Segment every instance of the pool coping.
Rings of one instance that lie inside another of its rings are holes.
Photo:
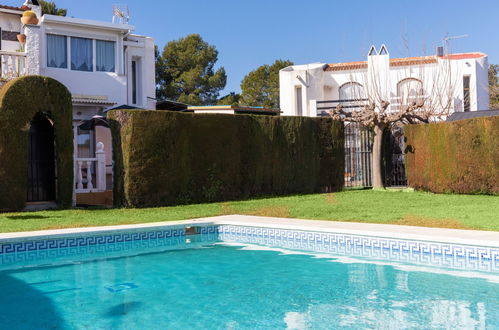
[[[147,229],[155,229],[164,227],[198,225],[232,225],[252,227],[261,227],[281,229],[292,229],[306,231],[336,233],[402,239],[409,240],[439,242],[489,247],[499,247],[499,232],[421,227],[396,225],[330,221],[252,216],[237,214],[187,220],[159,222],[138,224],[61,229],[26,232],[0,233],[0,241],[20,240],[25,239],[27,240],[81,234],[103,233],[104,232]]]

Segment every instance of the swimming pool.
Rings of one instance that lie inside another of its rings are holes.
[[[499,251],[498,247],[463,245],[328,232],[226,224],[192,224],[57,236],[41,236],[0,240],[0,324],[7,329],[116,329],[187,329],[261,329],[280,328],[303,329],[352,328],[499,328]]]

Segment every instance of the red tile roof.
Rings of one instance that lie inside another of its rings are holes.
[[[419,65],[437,63],[437,56],[422,56],[420,57],[416,57],[398,58],[390,59],[390,66],[396,67],[401,66]],[[337,63],[332,64],[328,64],[324,71],[337,71],[352,70],[363,69],[367,68],[367,61],[359,61],[355,62]],[[485,54],[481,53],[465,53],[461,54],[450,54],[442,58],[453,60],[469,59],[473,59],[480,58],[486,56]]]
[[[16,7],[4,5],[0,5],[1,10],[2,9],[5,9],[19,11],[24,11],[24,9],[20,7]]]
[[[450,59],[456,60],[467,59],[471,59],[480,58],[486,56],[485,54],[481,53],[477,52],[479,53],[471,53],[453,54],[446,55],[445,58]]]

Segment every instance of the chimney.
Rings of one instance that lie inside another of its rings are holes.
[[[41,19],[42,15],[41,7],[38,1],[36,0],[26,0],[23,6],[26,6],[30,8],[30,10],[34,11],[39,19]]]
[[[444,55],[444,47],[442,46],[438,46],[437,49],[437,56],[439,57],[443,57]]]

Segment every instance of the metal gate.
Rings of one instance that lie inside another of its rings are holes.
[[[347,188],[358,187],[372,187],[372,159],[373,129],[362,126],[360,123],[349,123],[345,122],[345,182],[344,186]],[[386,131],[384,135],[383,147],[384,149],[382,154],[384,170],[382,174],[384,175],[384,183],[386,187],[402,187],[407,185],[404,161],[404,142],[403,127],[395,125],[390,131]],[[367,99],[356,99],[335,100],[317,101],[317,116],[328,116],[329,111],[334,110],[339,103],[347,111],[358,110],[364,105]]]
[[[41,114],[37,114],[31,123],[29,134],[28,159],[28,171],[27,176],[28,180],[27,193],[27,201],[32,202],[51,201],[55,200],[56,191],[55,184],[55,165],[54,130],[52,125],[46,117]]]
[[[389,131],[385,132],[384,139],[384,163],[383,161],[384,169],[384,181],[386,187],[403,187],[407,186],[407,181],[405,169],[404,154],[405,144],[403,126],[393,126]]]
[[[364,127],[358,123],[345,123],[345,187],[372,187],[372,149],[373,133],[371,129]]]
[[[373,160],[372,156],[373,134],[372,129],[365,127],[358,123],[345,123],[345,188],[360,187],[372,187],[372,164]],[[407,180],[405,172],[404,155],[404,141],[403,128],[397,126],[389,130],[387,130],[384,135],[382,160],[384,169],[383,173],[384,177],[384,183],[386,187],[402,187],[407,186]]]

